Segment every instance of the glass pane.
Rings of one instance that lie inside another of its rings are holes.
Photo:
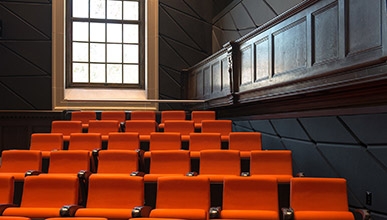
[[[138,43],[139,35],[139,26],[137,25],[129,24],[125,24],[124,27],[124,43]]]
[[[93,83],[105,83],[105,64],[91,64],[90,67],[90,82]]]
[[[107,67],[107,83],[122,83],[122,65],[118,64],[108,64]]]
[[[84,18],[88,18],[88,13],[89,9],[88,0],[74,0],[73,3],[73,17]]]
[[[90,41],[95,42],[105,42],[105,24],[103,23],[90,23]]]
[[[88,43],[75,43],[74,41],[73,46],[73,61],[81,61],[88,62],[88,51],[89,53],[88,47]]]
[[[88,64],[74,63],[73,64],[73,82],[76,83],[87,83],[88,81]]]
[[[73,22],[73,41],[88,41],[88,22]]]
[[[139,63],[139,57],[138,45],[124,45],[124,63]]]
[[[116,19],[121,20],[122,18],[122,1],[120,1],[108,0],[107,5],[107,18],[110,19]]]
[[[120,24],[114,24],[108,23],[107,26],[107,42],[123,43],[122,42],[122,25]]]
[[[105,62],[105,44],[90,43],[90,61],[93,62]]]
[[[107,62],[120,63],[122,62],[122,45],[120,44],[108,44],[107,47]]]
[[[134,2],[126,1],[124,3],[124,20],[139,20],[139,6],[138,2]]]
[[[104,19],[105,17],[105,0],[92,0],[90,3],[90,16],[91,18],[95,18]]]
[[[139,70],[138,65],[124,65],[124,78],[123,83],[128,84],[138,84],[139,82]]]

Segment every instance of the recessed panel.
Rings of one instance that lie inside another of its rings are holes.
[[[251,84],[253,80],[252,75],[252,53],[251,46],[249,46],[247,47],[242,49],[241,52],[241,85]]]
[[[203,76],[204,93],[205,96],[210,95],[211,91],[211,86],[212,88],[211,83],[212,85],[211,80],[211,71],[210,67],[205,67],[207,68],[204,68],[203,72]]]
[[[261,80],[269,77],[270,75],[270,54],[269,41],[267,37],[264,38],[255,43],[255,81]]]
[[[212,68],[211,75],[212,73],[212,81],[211,79],[212,85],[212,93],[216,92],[220,92],[221,90],[222,83],[221,78],[221,71],[220,64],[221,63],[217,62],[213,64],[211,68]]]

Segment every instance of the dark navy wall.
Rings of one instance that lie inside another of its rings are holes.
[[[317,177],[342,177],[348,180],[349,202],[350,206],[354,208],[365,208],[371,210],[373,219],[387,219],[387,192],[386,188],[387,180],[387,113],[382,114],[371,114],[305,117],[296,117],[272,119],[252,120],[233,120],[233,131],[257,131],[262,133],[263,149],[288,149],[292,151],[293,155],[293,165],[294,174],[300,172],[304,172],[306,176]],[[366,202],[366,192],[372,192],[372,204],[367,206]]]

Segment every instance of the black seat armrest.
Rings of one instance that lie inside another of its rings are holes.
[[[294,212],[292,208],[281,208],[283,218],[281,219],[286,220],[292,220],[294,215]]]
[[[245,177],[246,177],[250,176],[250,172],[241,172],[240,176]]]
[[[98,149],[93,149],[92,152],[92,156],[96,158],[97,156],[98,158],[99,152],[101,149],[96,148]]]
[[[186,175],[186,176],[190,176],[190,177],[199,175],[197,173],[197,172],[190,171],[192,172],[188,172]]]
[[[138,171],[134,171],[130,173],[130,176],[138,176],[142,177],[146,174],[143,172]]]
[[[38,175],[42,173],[41,171],[35,170],[29,170],[25,173],[25,177],[29,176]]]
[[[299,177],[305,177],[305,176],[304,172],[299,172],[294,176]]]
[[[0,204],[0,215],[2,215],[5,209],[9,208],[10,207],[17,207],[17,205],[15,204]]]
[[[71,217],[75,216],[76,211],[83,206],[75,205],[64,205],[60,210],[60,216],[63,217]]]
[[[87,180],[92,173],[90,171],[84,170],[80,170],[77,175],[79,179],[83,180]]]
[[[150,213],[152,209],[152,207],[148,206],[137,206],[132,209],[132,218],[138,218],[145,217],[149,217]]]
[[[209,218],[212,219],[216,219],[220,218],[221,207],[210,207],[209,212]]]

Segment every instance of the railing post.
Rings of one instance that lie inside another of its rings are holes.
[[[227,50],[228,69],[230,84],[230,92],[233,103],[237,102],[237,99],[236,94],[239,90],[240,80],[240,57],[239,44],[235,42],[229,42],[224,45],[224,46]]]

